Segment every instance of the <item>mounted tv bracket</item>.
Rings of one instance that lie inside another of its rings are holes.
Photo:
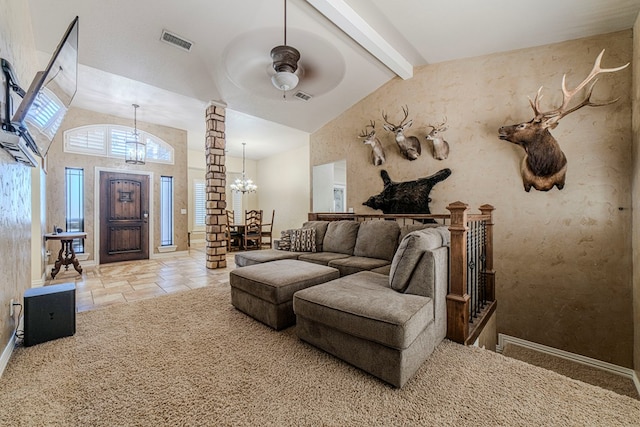
[[[11,122],[11,118],[13,113],[13,102],[11,94],[12,90],[23,99],[26,93],[19,84],[17,77],[13,68],[9,62],[3,58],[0,58],[0,63],[5,80],[4,103],[5,110],[2,119],[2,132],[0,132],[0,147],[4,148],[18,162],[32,167],[36,167],[38,162],[32,153],[39,151],[34,141],[29,137],[28,133],[20,124]]]

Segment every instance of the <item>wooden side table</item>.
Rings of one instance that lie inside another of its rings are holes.
[[[51,272],[51,278],[54,279],[64,264],[66,270],[68,270],[69,263],[73,265],[75,270],[80,274],[82,274],[82,269],[76,256],[72,243],[75,238],[86,238],[87,234],[84,232],[62,232],[60,233],[48,233],[44,235],[46,240],[59,240],[61,243],[61,248],[58,254],[58,257]]]

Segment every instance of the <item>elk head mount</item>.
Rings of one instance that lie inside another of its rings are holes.
[[[526,151],[521,166],[521,173],[525,191],[529,192],[532,187],[539,191],[548,191],[555,186],[560,190],[564,188],[567,166],[567,160],[558,143],[548,130],[555,128],[563,117],[585,106],[604,106],[616,102],[619,98],[603,102],[592,102],[590,98],[594,87],[597,82],[596,76],[602,73],[616,72],[627,67],[629,63],[619,67],[604,69],[600,66],[604,50],[602,50],[596,59],[592,70],[584,80],[572,90],[566,89],[566,73],[562,79],[563,102],[559,107],[548,111],[541,111],[540,105],[542,86],[538,89],[535,100],[528,99],[534,112],[534,117],[530,121],[499,128],[499,138],[521,146]],[[590,83],[586,95],[580,103],[570,108],[570,104],[575,95]]]
[[[383,126],[385,130],[394,133],[396,143],[397,143],[401,153],[407,160],[416,160],[421,154],[421,147],[418,138],[414,136],[405,136],[404,131],[412,125],[413,120],[406,121],[409,113],[408,106],[402,107],[402,108],[404,113],[404,117],[401,122],[397,125],[390,123],[387,118],[387,114],[383,111],[382,116],[385,122]]]
[[[385,163],[386,159],[384,150],[379,140],[376,136],[375,121],[371,120],[369,126],[368,124],[358,137],[364,138],[363,143],[371,146],[372,151],[371,152],[372,163],[376,166],[379,166]],[[367,132],[367,128],[371,128],[371,132]]]
[[[449,152],[449,144],[444,139],[441,134],[449,128],[446,126],[447,118],[445,117],[443,122],[439,124],[433,125],[428,125],[433,129],[426,135],[426,139],[431,141],[433,146],[433,157],[438,160],[443,160],[448,158]]]

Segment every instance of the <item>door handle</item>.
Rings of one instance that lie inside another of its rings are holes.
[[[143,214],[144,221],[146,224],[149,215],[148,212],[149,211],[144,211]]]

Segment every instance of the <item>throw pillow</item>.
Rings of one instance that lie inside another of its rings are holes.
[[[313,228],[300,228],[302,229],[291,230],[291,245],[290,250],[300,252],[316,252],[316,230]]]
[[[389,280],[391,288],[400,292],[404,292],[409,283],[409,280],[419,260],[423,253],[423,250],[419,242],[420,237],[416,234],[408,233],[402,240],[393,258],[389,274]]]
[[[437,230],[432,228],[426,228],[426,229],[414,231],[409,233],[404,237],[394,255],[390,269],[389,278],[391,288],[404,293],[409,284],[411,278],[417,266],[425,251],[437,248],[443,245],[443,234]]]
[[[292,230],[285,230],[281,231],[281,237],[278,243],[277,248],[279,250],[290,251],[291,247],[291,234]]]

